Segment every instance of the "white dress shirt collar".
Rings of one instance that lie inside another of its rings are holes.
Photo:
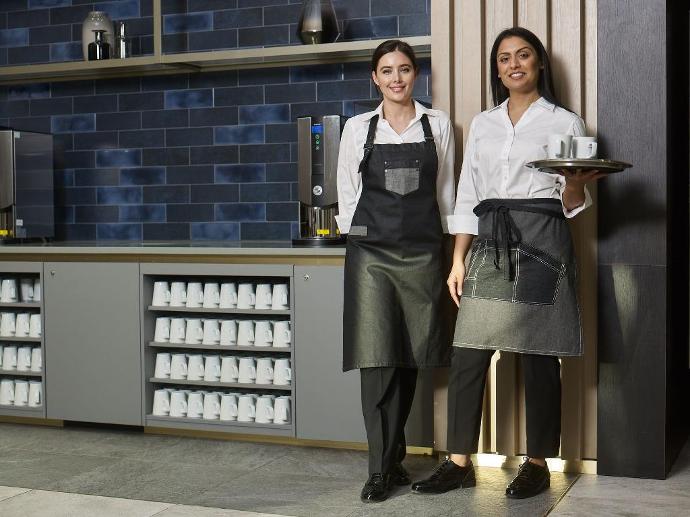
[[[415,116],[409,123],[408,127],[416,122],[421,119],[422,115],[426,114],[427,116],[432,117],[436,116],[437,112],[434,111],[427,108],[416,100],[413,101],[415,108]],[[379,115],[379,120],[385,120],[383,116],[383,102],[381,102],[375,110],[364,114],[364,119],[369,120],[375,116],[375,115]]]
[[[540,97],[530,105],[530,107],[535,106],[545,109],[549,111],[555,111],[556,105],[550,102],[543,97]],[[507,112],[508,108],[509,97],[500,104],[488,110],[490,112],[501,109]]]

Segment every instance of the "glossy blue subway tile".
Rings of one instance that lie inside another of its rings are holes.
[[[295,202],[286,202],[284,203],[266,203],[266,221],[299,221],[299,204]]]
[[[36,84],[20,85],[12,85],[8,87],[7,94],[7,101],[36,99],[47,98],[51,96],[50,83],[34,83]]]
[[[53,178],[54,182],[54,187],[57,189],[64,187],[70,187],[75,185],[75,171],[71,169],[63,170],[59,170],[55,169]]]
[[[289,4],[291,5],[277,6],[273,6],[270,8],[264,10],[264,19],[263,24],[267,26],[273,25],[294,24],[298,24],[302,7],[300,4]]]
[[[188,240],[190,239],[190,225],[187,223],[143,223],[143,239],[146,241],[165,241]]]
[[[237,86],[238,81],[237,76],[238,74],[236,70],[227,70],[229,71],[213,72],[207,72],[200,74],[191,75],[189,78],[189,88],[213,88]]]
[[[234,106],[221,108],[207,108],[190,110],[189,121],[189,127],[213,126],[234,125],[238,123],[238,108]]]
[[[6,29],[0,30],[0,47],[23,47],[29,44],[29,30],[26,28],[16,28],[12,29]]]
[[[209,222],[214,220],[214,204],[209,204],[196,203],[194,204],[171,204],[167,205],[167,222],[185,222],[189,223],[194,222]]]
[[[168,184],[205,184],[213,182],[214,170],[213,166],[209,165],[194,165],[192,166],[169,166],[167,169],[167,173],[166,180]]]
[[[7,48],[0,48],[0,66],[4,66],[8,64],[8,55]]]
[[[139,129],[141,126],[141,114],[138,112],[125,112],[121,113],[100,113],[95,115],[96,119],[96,129],[100,131],[111,130],[124,130]]]
[[[188,127],[189,123],[189,110],[155,110],[153,111],[145,111],[141,112],[142,128],[163,128]]]
[[[68,187],[64,188],[59,188],[55,189],[55,197],[56,205],[78,205],[95,204],[96,200],[96,189],[91,187]]]
[[[238,0],[237,3],[238,8],[257,7],[271,6],[288,4],[290,0]]]
[[[74,223],[74,206],[56,206],[54,214],[55,218],[55,224],[70,224]]]
[[[370,80],[366,79],[360,80],[351,80],[331,82],[322,82],[318,84],[318,101],[330,101],[360,99],[366,99],[370,97]]]
[[[95,84],[96,90],[95,94],[124,93],[132,93],[141,91],[141,79],[137,77],[127,77],[129,78],[117,79],[98,80]]]
[[[183,129],[166,129],[166,146],[170,147],[183,146],[190,146],[209,145],[213,143],[213,128],[204,127],[203,128]]]
[[[384,16],[406,14],[427,14],[427,9],[426,0],[371,0],[371,16]]]
[[[289,82],[289,68],[283,68],[248,69],[239,70],[238,75],[238,83],[240,86],[274,84],[281,84]]]
[[[163,24],[164,34],[186,33],[200,31],[209,31],[213,29],[213,13],[209,12],[201,13],[179,14],[165,15],[163,19]]]
[[[214,11],[226,9],[237,9],[237,0],[188,0],[188,9],[190,12],[203,11]]]
[[[92,150],[115,149],[118,147],[118,136],[117,132],[88,132],[84,133],[76,133],[74,136],[74,148],[77,150]]]
[[[30,28],[50,25],[50,9],[42,9],[40,10],[29,10],[9,12],[5,14],[6,19],[5,28],[11,29],[18,28]],[[0,5],[4,6],[4,2]],[[31,41],[29,37],[29,45]]]
[[[297,84],[274,85],[265,85],[265,103],[270,104],[304,102],[311,102],[316,101],[316,87],[315,83],[295,83]]]
[[[266,143],[278,143],[297,142],[297,124],[267,124],[265,127],[265,139]]]
[[[161,185],[165,184],[166,172],[164,167],[161,166],[157,167],[122,168],[120,172],[120,186],[141,185]]]
[[[240,124],[260,124],[265,123],[290,122],[290,112],[289,105],[285,104],[278,104],[276,105],[265,105],[243,106],[239,107],[239,120]]]
[[[74,182],[75,186],[119,186],[119,169],[97,168],[93,169],[78,169],[74,170]]]
[[[176,148],[160,148],[148,149],[146,148],[142,150],[142,164],[145,166],[165,166],[186,165],[190,165],[189,152],[189,148],[181,147]]]
[[[276,163],[266,164],[266,182],[297,182],[297,164],[293,162],[288,162],[286,163]]]
[[[333,0],[333,5],[340,21],[353,18],[367,18],[370,14],[370,0]]]
[[[343,64],[320,64],[322,65],[298,66],[292,67],[289,69],[290,83],[307,82],[332,81],[341,80],[343,79]]]
[[[214,131],[215,144],[239,144],[264,143],[264,125],[236,125],[234,126],[216,127]]]
[[[25,117],[30,115],[30,101],[26,100],[27,101],[23,101],[3,102],[0,106],[0,114],[4,117]]]
[[[266,15],[262,8],[251,8],[247,9],[233,9],[218,11],[214,12],[213,23],[214,30],[225,29],[232,29],[250,27],[258,27],[269,23],[264,21],[264,17],[275,8],[267,10]],[[284,20],[276,23],[286,23]]]
[[[72,5],[72,0],[28,0],[28,9],[36,9],[50,7],[61,7],[68,6]]]
[[[291,192],[289,183],[265,183],[263,184],[242,184],[240,187],[240,200],[243,202],[282,202],[291,200]]]
[[[187,52],[188,50],[188,33],[180,33],[178,34],[168,34],[162,36],[162,45],[164,54]]]
[[[57,98],[55,99],[35,99],[31,100],[31,116],[51,115],[72,114],[72,98]]]
[[[65,82],[56,82],[50,84],[50,96],[54,97],[74,97],[86,95],[94,95],[94,81],[67,81]]]
[[[112,20],[122,20],[130,18],[138,18],[140,15],[140,0],[117,0],[111,2],[103,3],[99,3],[98,9],[107,13]],[[149,0],[142,0],[145,2]]]
[[[89,241],[96,240],[96,224],[56,224],[55,231],[56,239],[62,241]]]
[[[289,144],[259,144],[257,145],[244,145],[240,146],[240,163],[267,163],[291,161]]]
[[[215,183],[263,183],[266,179],[266,165],[261,162],[256,164],[243,164],[219,165],[215,167]]]
[[[107,205],[84,205],[74,207],[74,223],[103,223],[118,222],[119,212],[117,206]]]
[[[173,203],[188,203],[190,200],[190,185],[181,185],[167,186],[143,186],[143,203],[164,203],[168,204]]]
[[[185,74],[179,75],[169,75],[157,76],[141,77],[141,83],[142,91],[158,91],[179,90],[183,90],[189,87],[189,76]]]
[[[127,187],[97,187],[97,200],[98,204],[116,205],[123,204],[140,204],[142,201],[142,191],[141,187],[135,186],[129,186]]]
[[[102,150],[96,151],[96,163],[98,167],[135,167],[141,165],[141,149],[113,149],[111,150]]]
[[[129,223],[105,223],[97,225],[97,240],[141,240],[142,236],[142,229],[141,224]]]
[[[348,40],[377,38],[392,37],[397,35],[398,28],[397,17],[393,16],[383,17],[350,20],[346,20],[344,24],[343,34],[343,38]]]
[[[147,148],[157,148],[165,145],[165,133],[163,129],[149,129],[145,130],[123,131],[119,132],[119,145],[122,147],[132,148],[136,147]]]
[[[83,57],[82,45],[79,43],[73,42],[75,43],[54,43],[50,44],[50,62],[75,61],[80,61]]]
[[[231,203],[229,204],[217,204],[215,207],[215,220],[218,221],[266,221],[266,205],[263,203]]]
[[[119,206],[119,222],[166,222],[166,205],[158,205],[149,204],[145,205],[137,205]]]
[[[213,92],[210,88],[203,90],[189,90],[167,91],[165,93],[165,109],[198,108],[211,107],[213,104]]]
[[[290,240],[292,237],[291,223],[283,223],[285,222],[273,223],[243,222],[241,225],[241,240]]]
[[[73,134],[69,133],[57,133],[53,132],[53,145],[55,153],[73,150],[74,146],[73,141],[74,141]]]
[[[83,96],[74,97],[74,113],[101,113],[114,112],[118,111],[118,96],[113,94],[111,95],[105,95]]]
[[[280,25],[276,26],[271,26],[238,29],[238,45],[240,48],[247,47],[286,45],[290,43],[290,29],[289,25]]]
[[[240,239],[239,223],[191,223],[191,240],[223,240],[236,241]]]
[[[198,32],[188,33],[188,51],[216,50],[221,49],[233,49],[238,47],[238,32],[234,29],[228,29],[224,30],[218,30]]]
[[[380,103],[380,100],[376,99],[371,100],[345,101],[343,104],[343,115],[349,117],[365,113],[371,111],[375,110]]]
[[[95,114],[81,114],[79,115],[60,115],[51,117],[51,133],[64,133],[94,131],[95,129]]]
[[[16,130],[23,131],[32,131],[49,133],[51,126],[51,118],[46,116],[46,117],[9,118],[9,126]]]
[[[237,145],[215,145],[213,146],[208,146],[194,147],[190,148],[190,164],[220,164],[237,163],[239,159],[239,150]]]
[[[145,93],[127,93],[119,95],[119,111],[132,111],[155,110],[163,109],[164,105],[164,101],[163,92],[149,92]]]
[[[196,203],[226,203],[237,202],[239,199],[239,186],[231,184],[212,184],[208,185],[192,185],[191,190],[191,202]]]
[[[216,107],[229,106],[233,106],[259,104],[264,102],[264,93],[262,87],[230,87],[228,88],[216,88],[214,94],[214,104]]]
[[[54,166],[58,169],[95,168],[95,155],[94,151],[66,151],[55,155],[54,156]]]
[[[408,16],[399,16],[399,35],[407,37],[412,36],[417,36],[430,35],[431,31],[430,26],[430,19],[429,15],[412,15]]]
[[[50,9],[50,21],[51,25],[76,24],[81,24],[89,13],[93,10],[92,5],[72,5],[74,6],[58,7]]]
[[[46,44],[64,42],[71,42],[71,27],[67,25],[63,25],[61,26],[50,26],[34,27],[29,30],[29,44],[32,45]]]
[[[308,116],[337,115],[342,115],[342,102],[318,102],[316,103],[296,103],[290,105],[290,119],[294,121],[299,117]]]
[[[161,0],[161,10],[163,15],[170,14],[177,14],[186,13],[188,10],[188,4],[187,0]]]

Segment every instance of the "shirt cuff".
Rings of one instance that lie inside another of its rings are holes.
[[[352,218],[351,216],[343,215],[336,215],[335,217],[339,230],[341,234],[349,234]]]
[[[563,190],[560,191],[561,202],[563,206],[563,212],[566,218],[572,218],[587,208],[592,205],[592,200],[591,196],[588,191],[586,185],[584,189],[585,196],[585,200],[583,204],[570,210],[567,209],[563,203],[562,194],[563,196]]]
[[[473,215],[452,215],[447,217],[448,232],[451,234],[457,234],[461,233],[465,234],[478,235],[478,218]]]

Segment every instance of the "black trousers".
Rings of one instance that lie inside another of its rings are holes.
[[[369,449],[369,474],[389,472],[395,463],[402,461],[405,455],[406,447],[404,429],[414,397],[417,377],[417,369],[410,368],[382,367],[360,368],[362,407]]]
[[[448,449],[451,453],[462,454],[477,453],[486,378],[494,351],[478,349],[454,347],[452,356],[448,392]],[[520,354],[525,384],[526,414],[527,456],[537,458],[556,457],[559,452],[561,423],[561,395],[560,364],[556,356]]]

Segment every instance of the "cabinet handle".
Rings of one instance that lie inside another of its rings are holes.
[[[308,281],[310,280],[310,276],[309,274],[305,274],[303,278],[304,278],[304,281]]]
[[[51,276],[55,276],[56,272],[55,270],[51,270],[50,273]]]

